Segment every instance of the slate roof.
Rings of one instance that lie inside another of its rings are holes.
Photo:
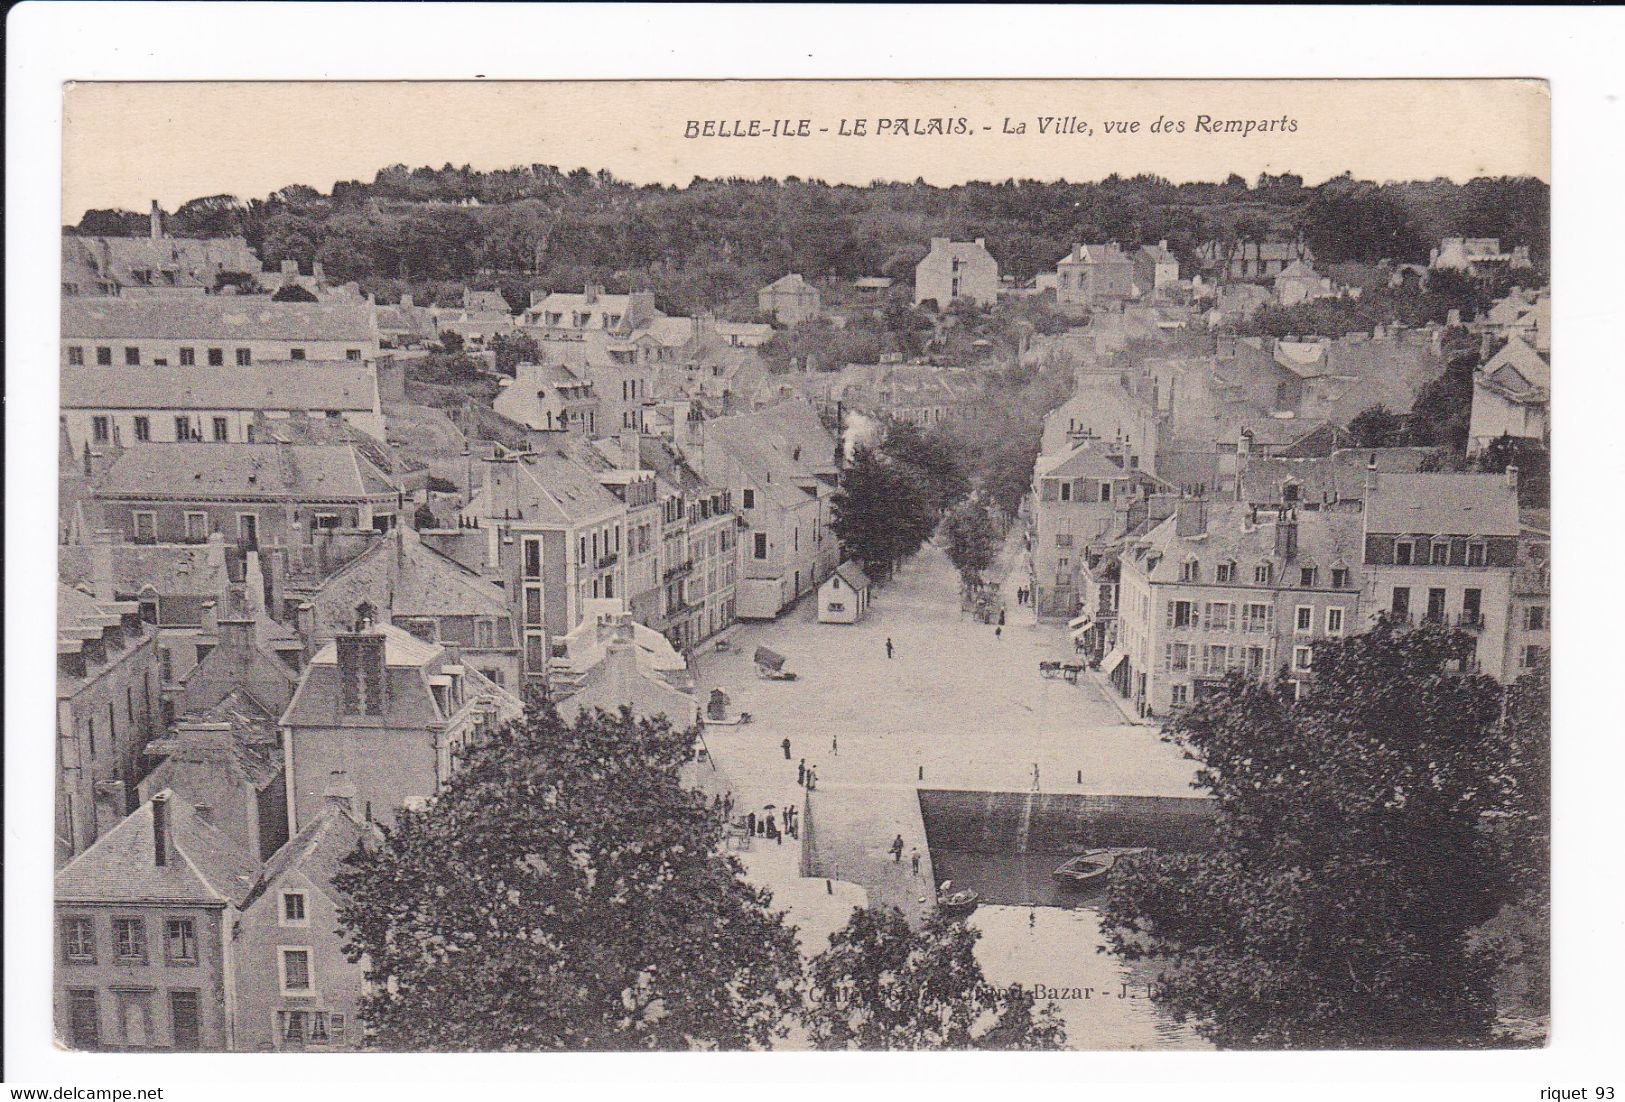
[[[1177,534],[1177,517],[1171,516],[1159,524],[1146,538],[1147,551],[1159,559],[1149,572],[1152,582],[1179,583],[1182,564],[1194,558],[1201,566],[1202,581],[1190,584],[1213,584],[1216,564],[1236,562],[1240,584],[1251,582],[1251,566],[1266,562],[1281,563],[1276,554],[1277,512],[1253,509],[1245,503],[1209,498],[1205,534],[1185,538]],[[1362,561],[1363,551],[1360,515],[1354,511],[1297,511],[1298,551],[1292,562],[1329,568],[1336,565],[1354,567]],[[1284,581],[1277,570],[1275,586]],[[1137,559],[1143,563],[1147,555],[1138,553]]]
[[[871,586],[871,580],[859,564],[852,560],[844,561],[834,572],[844,582],[855,590],[862,590]]]
[[[112,582],[116,593],[138,595],[149,585],[158,596],[219,596],[225,592],[227,581],[224,554],[211,555],[209,545],[139,544],[116,543],[111,545]],[[58,576],[61,581],[70,585],[94,583],[92,549],[86,544],[58,546]]]
[[[345,564],[322,582],[321,590],[344,585],[349,578],[383,557],[387,560],[387,593],[377,595],[377,605],[388,609],[392,616],[419,617],[461,616],[509,617],[509,607],[502,591],[474,571],[422,543],[416,532],[399,524],[360,555]]]
[[[1283,502],[1282,488],[1289,480],[1298,483],[1300,501],[1320,503],[1363,499],[1367,465],[1374,459],[1379,473],[1417,472],[1431,448],[1382,448],[1378,449],[1341,449],[1326,457],[1290,458],[1252,454],[1245,458],[1241,476],[1243,501],[1255,504],[1278,504]]]
[[[1500,474],[1432,472],[1379,475],[1377,492],[1365,501],[1366,530],[1370,532],[1400,534],[1412,533],[1491,536],[1516,536],[1519,532],[1519,512],[1517,494]]]
[[[244,910],[276,886],[291,872],[297,871],[337,899],[343,896],[333,888],[334,878],[346,868],[342,861],[364,840],[371,842],[382,838],[378,828],[355,818],[353,814],[329,803],[318,815],[274,853],[266,862],[257,885],[243,904]]]
[[[239,443],[137,443],[129,445],[96,485],[96,496],[149,500],[219,498],[242,500],[353,500],[398,492],[391,480],[350,445],[257,444]]]
[[[216,274],[222,271],[258,273],[262,263],[243,237],[199,238],[84,236],[63,234],[61,246],[64,282],[78,282],[85,294],[89,283],[105,280],[123,287],[143,286],[133,273],[137,269],[172,275],[173,279],[158,278],[149,286],[211,289]]]
[[[61,404],[64,409],[291,410],[337,410],[371,412],[379,407],[376,374],[358,363],[307,361],[262,361],[253,365],[200,369],[196,367],[145,367],[128,372],[88,366],[68,366],[61,368]]]
[[[61,332],[64,339],[107,339],[132,338],[209,341],[248,340],[370,342],[379,338],[374,305],[343,303],[276,303],[265,297],[213,296],[64,298],[61,305]]]
[[[793,293],[800,294],[814,290],[799,273],[789,273],[772,282],[760,290],[782,293]]]
[[[55,897],[59,903],[159,903],[179,905],[241,905],[258,880],[258,865],[218,830],[201,819],[187,801],[168,792],[170,826],[176,858],[162,867],[155,864],[152,801],[147,801],[55,874]]]
[[[705,424],[706,447],[718,446],[726,451],[756,480],[760,489],[782,507],[793,508],[807,500],[807,491],[800,488],[820,474],[835,473],[835,440],[823,427],[810,403],[791,399],[755,411],[718,418]]]
[[[1518,337],[1514,336],[1479,370],[1484,379],[1508,391],[1548,391],[1550,387],[1550,366],[1542,356]]]
[[[595,472],[556,451],[538,451],[515,458],[512,496],[501,495],[494,502],[488,501],[483,487],[465,512],[471,515],[487,516],[500,514],[502,508],[519,508],[524,520],[537,520],[560,525],[572,525],[601,518],[622,508],[618,499],[602,486]]]

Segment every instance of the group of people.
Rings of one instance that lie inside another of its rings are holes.
[[[809,791],[816,791],[816,766],[809,767],[806,763],[805,758],[801,758],[798,764],[797,777],[797,786]]]
[[[1017,594],[1018,606],[1025,606],[1029,604],[1031,593],[1030,589],[1023,587],[1018,587]]]
[[[783,813],[782,828],[770,804],[761,815],[754,811],[745,814],[743,824],[748,835],[760,836],[781,845],[786,835],[794,839],[799,837],[800,814],[794,804],[784,809]]]

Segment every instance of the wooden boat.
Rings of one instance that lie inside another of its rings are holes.
[[[1120,858],[1144,852],[1145,847],[1121,849],[1098,849],[1087,851],[1071,858],[1052,871],[1052,877],[1064,887],[1079,889],[1104,883],[1109,877],[1110,871]]]
[[[1071,858],[1052,871],[1052,877],[1064,887],[1081,888],[1103,883],[1108,875],[1113,861],[1110,855],[1100,851],[1091,851]]]
[[[979,902],[979,893],[971,889],[961,889],[939,897],[937,906],[943,913],[951,917],[960,917],[968,915],[974,911]]]

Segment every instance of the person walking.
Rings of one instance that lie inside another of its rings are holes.
[[[806,783],[807,768],[804,757],[798,762],[798,787],[804,787]]]
[[[911,848],[911,869],[912,875],[916,876],[920,875],[921,856],[917,847]]]
[[[747,814],[747,825],[749,833],[754,836],[757,832],[757,818],[755,812],[753,811]]]
[[[807,772],[806,787],[807,791],[815,791],[817,787],[816,766],[811,766]]]
[[[995,631],[995,635],[996,639],[1002,638],[1002,626],[996,626]]]
[[[838,756],[838,735],[832,735],[832,746],[831,744],[832,755]]]
[[[905,847],[900,834],[898,834],[891,845],[890,850],[894,858],[894,863],[900,863],[902,853]]]
[[[785,760],[791,760],[791,741],[787,735],[781,742],[781,746],[783,751]]]
[[[893,658],[894,654],[894,648],[892,639],[888,636],[885,643],[886,654],[889,660]]]
[[[1001,628],[1006,622],[1006,609],[1001,605],[998,618],[998,623]]]

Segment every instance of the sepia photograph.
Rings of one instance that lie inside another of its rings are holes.
[[[55,609],[55,732],[48,823],[7,843],[48,864],[34,1005],[57,1053],[290,1058],[315,1054],[1413,1051],[1546,1049],[1570,1022],[1553,1012],[1553,654],[1553,420],[1553,356],[1571,362],[1554,307],[1552,84],[1530,76],[1437,79],[113,80],[62,83],[57,364],[35,363],[55,409],[54,589],[7,638],[37,652]],[[47,788],[12,761],[11,784]]]

